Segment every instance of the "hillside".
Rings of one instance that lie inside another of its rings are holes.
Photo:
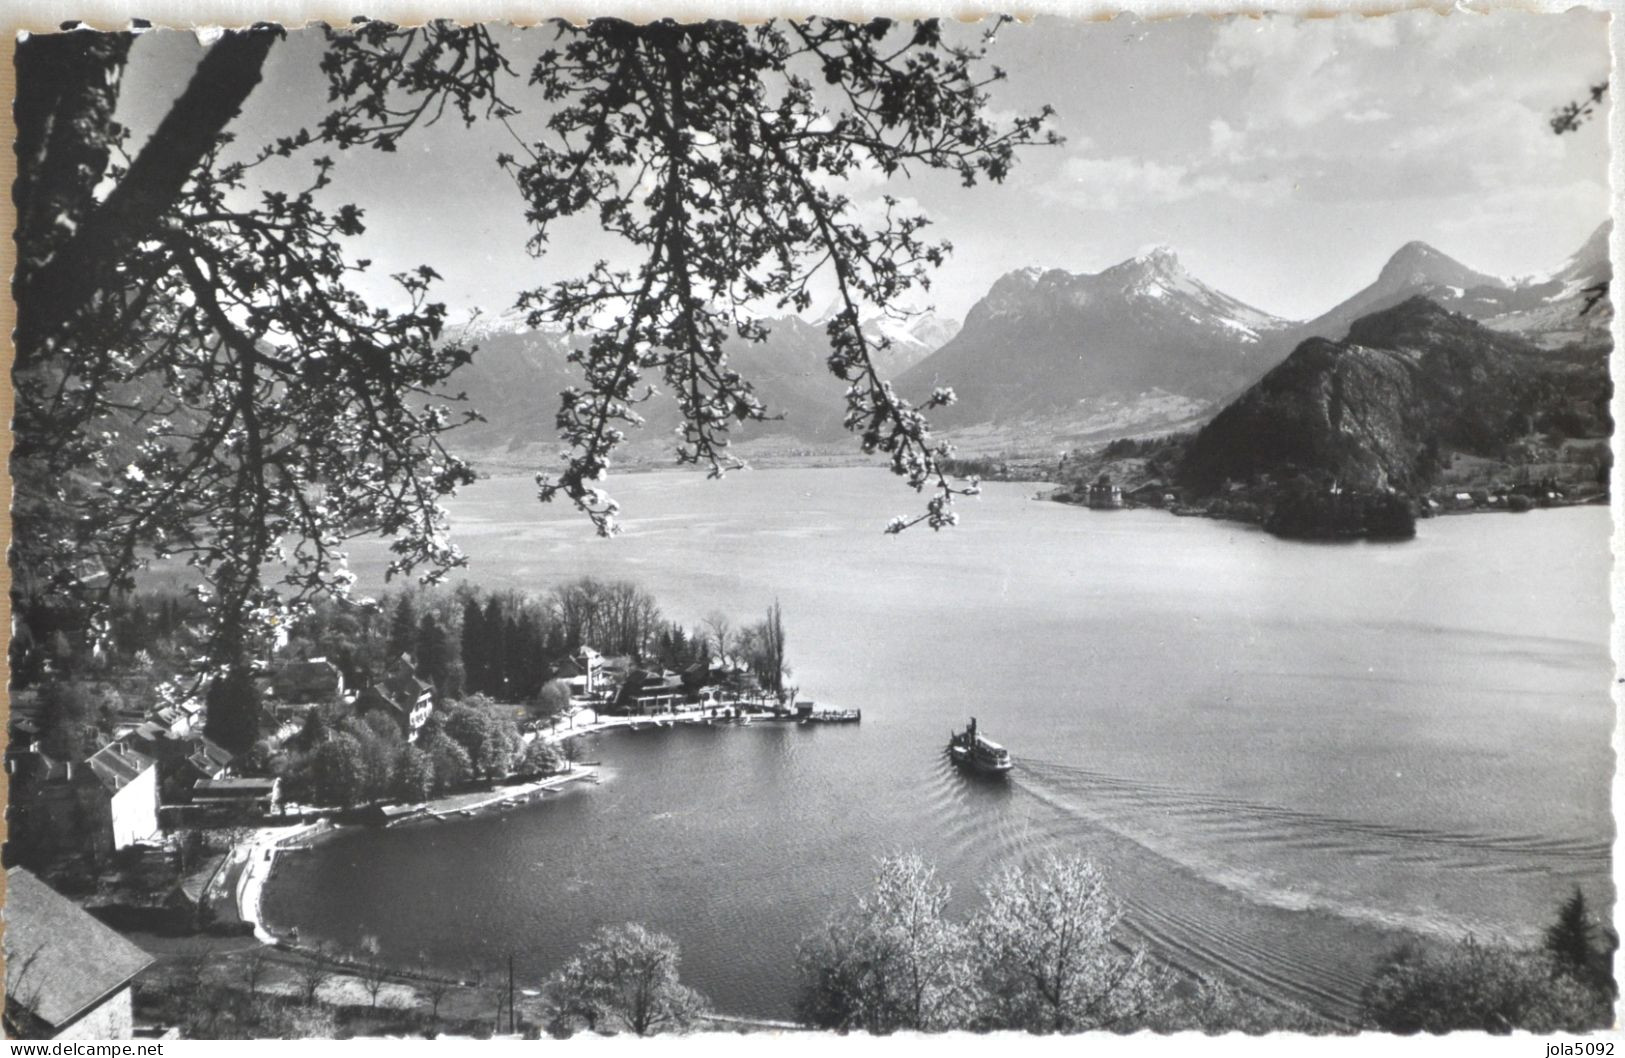
[[[1604,356],[1580,354],[1557,356],[1518,336],[1495,332],[1426,298],[1416,297],[1355,321],[1342,342],[1312,337],[1196,434],[1185,450],[1178,478],[1199,494],[1215,492],[1225,481],[1250,482],[1267,475],[1280,480],[1303,472],[1353,488],[1418,493],[1438,480],[1458,456],[1516,462],[1518,445],[1607,437],[1611,429],[1607,406],[1610,389]]]
[[[567,360],[571,340],[566,335],[526,328],[517,320],[480,321],[467,335],[478,347],[473,359],[452,377],[445,388],[447,395],[466,395],[466,406],[479,410],[485,421],[458,428],[450,443],[460,453],[484,456],[507,454],[517,458],[550,458],[558,443],[553,421],[561,390],[580,383],[579,369]],[[807,443],[836,441],[843,437],[844,385],[827,370],[828,340],[823,326],[791,316],[768,321],[772,332],[765,342],[751,343],[736,339],[726,347],[732,366],[753,383],[775,421],[736,425],[735,436],[740,442],[779,436]],[[871,339],[891,338],[890,347],[876,352],[877,364],[883,375],[897,375],[936,349],[932,342],[952,333],[953,325],[929,315],[902,321],[871,321],[864,326]],[[662,393],[636,408],[646,421],[643,429],[629,432],[628,451],[641,458],[658,459],[669,455],[672,432],[680,418],[674,401]]]

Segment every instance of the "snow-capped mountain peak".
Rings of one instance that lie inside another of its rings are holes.
[[[1503,279],[1473,270],[1426,243],[1412,240],[1398,249],[1385,264],[1378,278],[1378,285],[1394,288],[1422,285],[1459,288],[1464,290],[1479,287],[1505,288],[1509,285]]]

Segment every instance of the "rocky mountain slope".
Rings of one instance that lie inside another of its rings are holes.
[[[1168,248],[1158,248],[1091,275],[1031,268],[1007,274],[974,306],[957,336],[897,380],[905,395],[921,396],[940,385],[952,385],[960,402],[935,417],[943,428],[976,423],[1059,423],[1081,431],[1167,424],[1198,415],[1254,379],[1283,355],[1289,323],[1236,300],[1193,277]]]
[[[1186,446],[1179,477],[1198,492],[1217,490],[1225,481],[1249,482],[1266,475],[1279,479],[1302,473],[1338,481],[1348,488],[1418,492],[1434,481],[1457,454],[1500,460],[1529,437],[1602,438],[1612,430],[1607,407],[1610,391],[1605,356],[1579,351],[1556,355],[1519,336],[1494,331],[1427,298],[1415,297],[1352,322],[1343,341],[1310,338],[1204,427]]]

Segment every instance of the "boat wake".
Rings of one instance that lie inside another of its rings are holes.
[[[1078,844],[1100,851],[1126,910],[1128,926],[1177,965],[1199,972],[1215,970],[1340,1020],[1357,1018],[1361,988],[1379,956],[1409,933],[1451,938],[1500,935],[1494,923],[1385,903],[1384,896],[1406,902],[1408,893],[1434,893],[1437,871],[1458,871],[1453,883],[1502,890],[1521,884],[1561,893],[1554,879],[1608,878],[1611,849],[1604,841],[1564,835],[1502,835],[1381,824],[1218,796],[1023,756],[1016,769],[1017,790],[1053,812],[1054,823],[1040,828],[1048,846]],[[1316,916],[1313,920],[1258,912],[1260,907]],[[1107,834],[1140,853],[1114,850]],[[1481,876],[1464,882],[1459,871]]]
[[[1288,842],[1361,856],[1422,857],[1422,862],[1435,862],[1440,854],[1460,853],[1465,860],[1452,865],[1494,870],[1526,866],[1530,857],[1573,861],[1605,869],[1612,856],[1612,842],[1573,836],[1533,835],[1501,835],[1396,826],[1291,809],[1239,799],[1214,796],[1155,783],[1126,779],[1056,762],[1024,761],[1025,768],[1040,780],[1068,786],[1090,794],[1092,804],[1124,803],[1141,809],[1204,819],[1212,826],[1232,831],[1240,838],[1251,841]]]

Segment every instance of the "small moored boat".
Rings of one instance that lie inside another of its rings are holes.
[[[987,738],[978,731],[975,718],[971,718],[969,725],[964,731],[951,734],[948,747],[949,756],[954,764],[982,774],[1003,775],[1013,769],[1013,762],[1008,751],[1001,745]]]

